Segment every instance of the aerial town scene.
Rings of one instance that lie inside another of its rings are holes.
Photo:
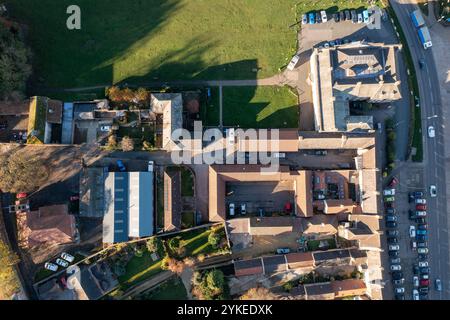
[[[450,0],[0,0],[0,300],[121,300],[179,300],[187,305],[194,300],[285,300],[286,305],[301,300],[450,300],[450,49]]]

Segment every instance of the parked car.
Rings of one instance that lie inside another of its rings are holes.
[[[422,58],[421,57],[418,61],[420,69],[424,69],[423,68],[425,65],[425,60]]]
[[[116,163],[119,169],[119,171],[124,172],[126,171],[126,169],[125,165],[124,165],[122,160],[117,160]]]
[[[398,243],[398,239],[395,237],[391,237],[387,238],[388,245],[389,244],[396,244]]]
[[[363,17],[361,13],[358,13],[357,18],[357,23],[362,23],[363,21]]]
[[[435,287],[437,291],[442,291],[442,284],[440,279],[438,277],[435,281]]]
[[[413,300],[419,300],[419,293],[417,289],[414,289],[412,294],[413,296]]]
[[[418,276],[413,276],[413,286],[415,287],[419,287],[419,280]]]
[[[418,257],[419,261],[427,261],[428,259],[428,255],[426,254],[418,254]]]
[[[345,10],[345,20],[351,20],[351,14],[349,10]]]
[[[429,279],[429,274],[428,273],[424,273],[420,275],[420,279]]]
[[[241,214],[244,215],[246,214],[246,204],[244,203],[242,204],[241,205]]]
[[[234,203],[230,203],[229,206],[229,208],[230,216],[234,216],[235,214],[235,205]]]
[[[429,274],[430,272],[430,268],[428,267],[421,267],[423,268],[419,268],[421,274]]]
[[[409,198],[413,200],[421,198],[423,198],[424,194],[424,193],[420,191],[416,191],[414,192],[410,192],[409,194]]]
[[[390,268],[391,271],[401,271],[401,265],[397,264],[398,265],[391,265]]]
[[[62,259],[58,258],[57,260],[56,258],[56,264],[57,264],[62,267],[67,268],[69,265],[70,264],[66,261]]]
[[[343,43],[341,39],[336,39],[336,45],[341,45]]]
[[[388,185],[393,188],[394,187],[398,184],[398,179],[395,177],[393,177],[389,183]]]
[[[308,18],[307,14],[303,14],[302,17],[302,25],[304,25],[308,23]]]
[[[426,241],[428,240],[428,236],[426,235],[417,235],[416,233],[416,240],[419,241]]]
[[[113,127],[109,126],[101,126],[100,129],[100,131],[104,132],[108,132],[112,130],[110,129]]]
[[[435,185],[431,185],[430,188],[430,196],[432,197],[436,197],[437,195],[437,189]]]
[[[319,13],[321,14],[322,22],[324,22],[324,23],[328,21],[328,19],[327,14],[325,10],[323,10]]]
[[[428,261],[419,261],[418,265],[420,266],[418,267],[428,267]]]
[[[395,294],[395,300],[405,300],[405,297],[403,293],[399,294]]]
[[[394,196],[395,194],[395,189],[393,188],[389,189],[385,189],[383,192],[383,195],[386,196]]]
[[[424,247],[419,247],[417,251],[419,254],[428,254],[428,248]]]
[[[56,272],[58,270],[58,266],[55,264],[48,262],[47,261],[44,265],[44,268],[48,270]]]
[[[368,10],[364,10],[362,14],[363,20],[364,23],[368,24],[369,22],[369,14]]]
[[[387,196],[389,197],[385,197],[384,200],[386,202],[394,202],[395,201],[395,197],[393,196]]]
[[[417,217],[416,219],[416,223],[421,224],[425,224],[426,222],[426,221],[425,217]]]
[[[389,214],[394,215],[396,212],[394,208],[386,208],[386,214]]]
[[[384,207],[387,208],[395,208],[395,202],[384,202]]]
[[[386,215],[386,221],[391,222],[396,222],[398,219],[396,215]]]
[[[334,21],[337,22],[341,21],[340,20],[339,14],[338,13],[334,13],[332,16]]]
[[[429,126],[428,129],[428,134],[429,138],[434,138],[435,136],[435,130],[433,126]]]
[[[315,13],[309,13],[308,18],[309,16],[309,24],[315,24]]]
[[[426,294],[428,294],[429,290],[428,287],[420,287],[419,289],[419,293]]]
[[[392,251],[396,251],[400,250],[400,249],[399,245],[389,245],[389,250]]]
[[[422,253],[420,251],[421,248],[426,248],[428,247],[428,243],[425,241],[420,241],[417,243],[419,250],[418,248],[418,253]],[[428,254],[428,251],[427,252]]]
[[[428,279],[421,279],[420,282],[420,286],[424,287],[424,286],[426,287],[430,285],[430,280]]]
[[[403,279],[404,277],[403,278],[403,273],[400,271],[395,271],[393,272],[392,273],[392,279],[397,280]]]
[[[399,256],[399,252],[397,251],[388,251],[389,258],[390,257],[397,257]]]
[[[74,256],[69,254],[65,252],[64,252],[62,253],[61,254],[61,258],[65,260],[70,263],[72,263],[73,262],[75,258]]]
[[[352,23],[357,23],[358,20],[356,10],[351,10],[351,17]]]
[[[422,211],[426,211],[427,210],[427,206],[423,204],[417,204],[416,206],[416,210]]]
[[[399,264],[401,263],[401,259],[399,258],[390,258],[390,264],[394,265],[395,264]]]
[[[415,212],[417,217],[424,217],[428,214],[427,213],[426,211],[420,211],[416,210]]]
[[[399,231],[397,230],[387,230],[386,233],[388,237],[399,236]]]
[[[421,230],[426,230],[427,228],[427,224],[425,223],[420,223],[422,224],[418,224],[418,229]]]
[[[396,223],[398,222],[386,221],[386,227],[389,228],[397,228],[398,224]]]
[[[301,57],[297,54],[293,56],[289,63],[287,67],[288,70],[294,70],[294,69],[296,66],[300,58]]]
[[[409,228],[409,234],[411,238],[414,238],[416,235],[415,225],[414,227],[412,224]]]
[[[322,14],[318,13],[315,15],[316,21],[316,23],[322,23],[322,20],[321,15]]]
[[[404,284],[404,278],[400,278],[402,279],[393,279],[392,281],[394,285],[400,285]]]
[[[344,11],[340,11],[339,14],[339,18],[341,21],[345,21],[346,17],[345,19],[345,15]]]
[[[279,248],[276,250],[277,254],[286,254],[290,253],[290,249],[288,248]]]
[[[417,244],[416,241],[412,240],[411,241],[411,248],[414,252],[417,248]]]
[[[420,229],[416,231],[417,235],[427,235],[427,230],[425,229]]]
[[[397,287],[399,288],[395,288],[395,293],[398,294],[404,294],[405,292],[405,288],[401,287]]]
[[[426,204],[426,199],[422,198],[416,198],[415,201],[416,204]]]

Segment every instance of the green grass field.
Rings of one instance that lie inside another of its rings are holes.
[[[142,257],[138,257],[134,256],[128,263],[126,267],[126,273],[118,278],[120,284],[123,289],[129,288],[135,284],[151,277],[162,271],[161,266],[161,260],[152,261],[149,251],[145,251]]]
[[[245,1],[237,0],[149,0],[143,1],[95,0],[79,0],[75,3],[81,8],[81,30],[67,30],[66,25],[66,8],[74,3],[70,0],[7,0],[11,16],[28,25],[30,40],[34,54],[37,85],[59,87],[80,87],[121,82],[133,83],[161,79],[248,79],[271,76],[288,63],[296,48],[296,0],[249,0]]]
[[[223,87],[223,120],[225,126],[239,126],[243,128],[298,128],[299,115],[298,98],[296,94],[286,87],[275,87],[262,86],[258,87]]]
[[[161,285],[157,288],[149,292],[144,293],[142,296],[142,300],[188,300],[186,289],[180,278],[176,277],[169,280]]]

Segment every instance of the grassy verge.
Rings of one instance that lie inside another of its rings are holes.
[[[411,116],[410,133],[410,142],[412,146],[417,151],[412,157],[413,162],[421,162],[423,158],[423,151],[421,113],[421,108],[416,106],[419,102],[419,90],[412,56],[410,51],[403,31],[392,7],[387,6],[387,8],[389,15],[393,20],[396,28],[399,34],[400,40],[403,46],[403,57],[410,74],[409,75],[407,80],[410,89],[413,93],[410,99]]]
[[[223,87],[223,118],[225,126],[238,126],[244,128],[298,128],[299,113],[298,98],[296,94],[288,87],[262,86],[257,87]]]

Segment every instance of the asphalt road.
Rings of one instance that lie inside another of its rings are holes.
[[[442,109],[438,78],[435,64],[432,53],[433,47],[426,50],[422,47],[410,18],[410,13],[418,8],[407,0],[391,0],[391,4],[396,13],[406,37],[414,62],[419,85],[424,149],[424,180],[427,196],[429,235],[429,260],[432,284],[431,283],[429,298],[448,300],[450,295],[449,256],[448,222],[447,215],[446,194],[445,190],[446,186],[445,179]],[[434,289],[434,282],[435,278],[441,278],[443,286],[443,291],[439,292]],[[429,195],[429,185],[437,185],[437,197],[432,199]],[[427,129],[430,125],[434,126],[436,133],[436,138],[428,138]],[[425,63],[423,68],[419,67],[418,59],[424,59]]]

